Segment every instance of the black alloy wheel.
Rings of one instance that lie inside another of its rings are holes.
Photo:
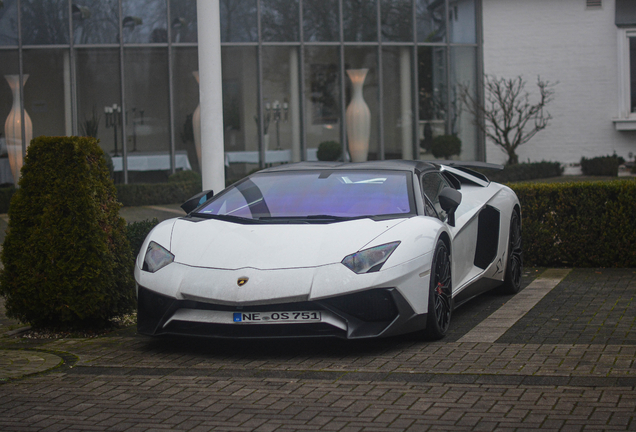
[[[447,246],[442,240],[438,240],[432,262],[429,292],[427,324],[425,334],[428,338],[436,340],[443,338],[449,329],[452,311],[452,287],[451,264],[450,254]]]
[[[508,254],[506,266],[505,278],[502,287],[502,293],[507,294],[515,294],[519,292],[521,285],[521,281],[523,266],[523,253],[522,246],[521,223],[521,219],[518,211],[514,209],[511,217],[508,247]]]

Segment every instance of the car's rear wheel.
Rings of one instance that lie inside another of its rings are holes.
[[[442,240],[438,240],[434,254],[432,263],[428,303],[427,326],[425,332],[425,336],[430,339],[440,339],[444,337],[448,330],[450,323],[452,311],[452,288],[451,265],[450,255],[448,247]]]
[[[508,247],[508,254],[504,282],[501,288],[501,292],[505,294],[515,294],[519,292],[521,285],[521,278],[523,266],[523,255],[521,229],[521,219],[519,213],[514,209],[511,217]]]

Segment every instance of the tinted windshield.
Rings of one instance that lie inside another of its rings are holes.
[[[341,218],[354,218],[368,216],[402,216],[414,213],[411,190],[411,173],[399,171],[335,171],[324,171],[281,172],[257,174],[228,189],[201,208],[197,210],[198,214],[229,216],[251,219],[286,218],[306,218],[326,216]]]

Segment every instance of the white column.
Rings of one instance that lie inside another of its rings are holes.
[[[411,68],[410,51],[408,47],[400,47],[400,69],[401,111],[402,137],[402,159],[409,160],[413,159],[412,126],[412,117],[411,86]]]
[[[298,162],[301,160],[300,137],[300,106],[299,85],[298,62],[298,52],[296,47],[291,47],[290,50],[289,62],[290,72],[290,91],[291,97],[289,109],[289,113],[291,117],[292,145],[292,162]]]
[[[198,50],[199,60],[199,80],[201,131],[201,165],[203,189],[212,189],[216,194],[225,188],[224,144],[223,123],[222,78],[220,34],[220,13],[218,0],[197,0]]]

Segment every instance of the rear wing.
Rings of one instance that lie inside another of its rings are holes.
[[[473,169],[500,171],[504,169],[503,165],[494,164],[490,163],[473,161],[430,161],[431,163],[438,164],[442,170],[450,173],[457,177],[461,183],[467,183],[485,187],[491,182],[486,175],[476,171]]]

